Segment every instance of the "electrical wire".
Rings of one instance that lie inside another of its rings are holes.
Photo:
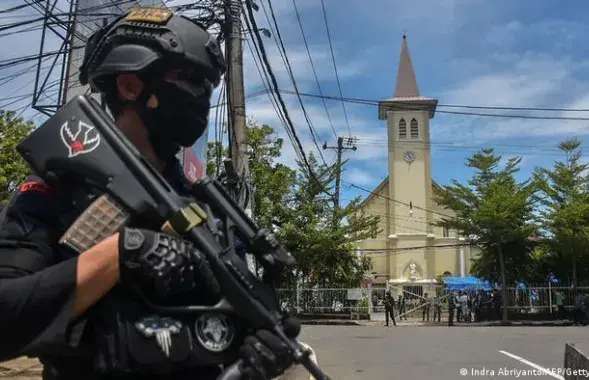
[[[408,252],[418,250],[423,250],[427,251],[432,249],[436,249],[436,251],[464,247],[472,247],[477,245],[469,243],[461,243],[459,244],[453,244],[431,245],[415,246],[411,247],[399,248],[368,248],[364,249],[358,248],[351,250],[349,254],[353,254],[359,251],[363,253],[369,253],[370,256],[374,256],[379,254],[390,255],[395,255],[400,254],[404,252]],[[333,249],[331,250],[326,250],[326,252],[340,252],[342,249]]]
[[[326,10],[324,0],[321,0],[322,11],[328,39],[332,60],[339,92],[341,98],[343,99],[343,95],[337,67],[335,57],[332,41]],[[342,106],[346,123],[350,137],[351,135],[351,131],[347,114],[345,104],[342,100]]]
[[[277,35],[278,39],[277,43],[279,50],[282,50],[284,62],[295,90],[298,94],[298,87],[288,57],[274,11],[271,0],[267,0],[271,16],[275,29],[275,34]],[[317,141],[317,133],[311,121],[301,97],[297,96],[301,108],[310,131],[313,142],[319,154],[324,165],[327,166],[325,159]],[[275,41],[274,33],[271,33]],[[266,10],[262,3],[263,9]],[[270,20],[268,20],[268,21],[270,25]]]
[[[261,61],[261,54],[254,39],[253,38],[250,45],[249,39],[245,39],[247,45],[259,75],[265,88],[269,100],[293,147],[295,147],[295,143],[293,135],[283,114],[278,105],[278,101],[274,92],[270,88],[271,86],[269,77],[264,66]],[[295,148],[294,150],[295,154],[301,163],[303,161],[299,151]],[[251,26],[247,17],[244,17],[248,30],[252,30]],[[251,48],[253,44],[255,48]]]
[[[320,95],[323,96],[323,94],[316,69],[311,54],[310,50],[304,30],[298,8],[296,4],[296,0],[292,0],[292,1],[300,30],[311,66],[314,76],[318,90]],[[333,132],[336,140],[338,139],[338,135],[336,131],[327,106],[326,102],[324,98],[322,98],[323,107],[324,107],[328,121]]]
[[[541,154],[546,156],[559,157],[563,155],[563,151],[557,148],[544,145],[526,145],[492,144],[478,145],[468,144],[468,141],[460,140],[453,142],[438,142],[434,141],[430,142],[415,141],[403,142],[401,146],[387,141],[367,140],[359,139],[356,143],[357,149],[365,149],[363,148],[373,149],[379,147],[387,147],[391,149],[412,149],[418,153],[424,151],[445,152],[470,152],[474,153],[487,148],[492,148],[495,154],[511,156],[520,156],[534,154]]]
[[[0,10],[0,14],[10,13],[15,11],[18,10],[25,8],[29,6],[29,4],[22,4],[24,5],[20,5],[5,9]],[[37,0],[35,1],[39,2],[42,0]]]
[[[318,186],[322,188],[322,191],[333,197],[333,195],[328,193],[327,191],[323,189],[323,185],[317,178],[305,155],[300,139],[299,139],[288,111],[285,103],[279,91],[279,87],[275,76],[273,72],[264,47],[263,43],[253,12],[252,6],[250,2],[246,2],[246,6],[250,22],[252,26],[254,34],[256,37],[264,65],[265,65],[269,75],[275,92],[279,101],[279,102],[297,145],[297,149],[299,149],[303,159],[303,163],[308,171],[309,178],[313,180]]]
[[[278,91],[273,91],[278,87],[274,76],[274,84],[271,78],[271,68],[262,52],[263,45],[259,46],[262,42],[261,37],[256,39],[252,38],[252,43],[255,49],[255,53],[248,44],[253,57],[257,56],[263,73],[263,79],[267,81],[270,92],[271,98],[274,102],[273,105],[279,117],[292,144],[295,153],[300,162],[304,164],[306,161],[300,142],[295,138],[294,129],[291,122],[287,119],[286,108],[283,101],[282,103],[283,107],[281,107],[281,98]],[[249,18],[244,16],[248,30],[253,31],[258,33],[257,36],[260,36],[256,25],[252,25]],[[251,6],[248,2],[248,13]],[[253,12],[251,12],[250,17],[253,17]]]
[[[541,116],[525,115],[503,114],[478,113],[472,112],[458,112],[452,111],[436,110],[437,113],[471,116],[490,117],[506,118],[525,119],[548,120],[560,120],[583,121],[589,121],[589,118],[557,116]],[[378,106],[381,101],[368,99],[352,98],[345,98],[304,93],[299,93],[300,96],[307,96],[317,98],[323,98],[333,100],[340,100],[344,102],[373,106]],[[424,108],[407,102],[395,101],[391,106],[399,109],[400,110],[421,110]],[[285,90],[281,90],[281,92],[286,94],[295,95],[293,91]],[[583,112],[583,109],[566,109],[567,111],[574,112]],[[520,107],[519,110],[531,110],[531,108]],[[445,107],[441,103],[438,107]],[[551,109],[543,109],[546,110],[553,110]],[[456,105],[451,106],[456,107]]]
[[[369,190],[359,186],[347,181],[341,181],[348,183],[350,187],[356,188],[363,191],[375,196],[382,198],[387,199],[391,201],[411,208],[415,208],[429,213],[436,214],[442,216],[446,218],[454,218],[453,216],[438,212],[434,210],[431,210],[408,203],[394,199],[389,197]]]

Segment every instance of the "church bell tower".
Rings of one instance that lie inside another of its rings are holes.
[[[434,207],[432,198],[431,159],[429,122],[434,116],[438,100],[420,96],[414,69],[409,52],[406,36],[403,36],[394,97],[379,102],[379,119],[387,122],[388,143],[389,213],[389,247],[400,250],[398,254],[392,255],[390,261],[390,273],[393,278],[405,277],[418,271],[422,277],[435,276],[433,265],[435,258],[427,249],[402,251],[405,247],[424,247],[433,244],[433,217],[429,211]]]

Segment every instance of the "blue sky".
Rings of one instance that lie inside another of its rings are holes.
[[[421,94],[438,99],[441,104],[577,108],[589,109],[589,58],[587,47],[589,26],[586,20],[589,4],[568,1],[566,7],[559,2],[544,0],[507,1],[457,0],[434,1],[348,0],[325,0],[338,69],[344,96],[377,100],[392,97],[403,32],[407,36]],[[526,177],[535,166],[548,166],[561,157],[555,145],[564,138],[577,137],[586,142],[589,129],[587,121],[504,119],[439,114],[431,121],[433,177],[436,182],[446,184],[452,179],[465,180],[471,174],[464,165],[465,158],[482,147],[492,147],[506,156],[523,155],[521,178]],[[344,181],[369,189],[374,188],[386,175],[386,122],[378,120],[376,107],[346,103],[351,133],[359,138],[358,151],[345,154],[350,161],[344,174]],[[339,96],[319,0],[296,0],[324,95]],[[281,32],[299,89],[303,92],[318,93],[291,0],[273,2]],[[0,38],[0,55],[3,59],[38,53],[39,31]],[[262,123],[269,123],[282,137],[286,135],[266,95],[247,100],[247,114]],[[305,105],[322,142],[336,143],[321,101],[304,97]],[[296,97],[283,95],[306,151],[316,151]],[[272,67],[283,89],[292,90],[292,86],[273,39],[264,39]],[[29,73],[0,87],[0,99],[31,93],[33,76]],[[245,53],[245,80],[247,93],[258,91],[263,87],[246,44]],[[327,100],[328,110],[338,134],[349,135],[340,102]],[[589,112],[547,112],[540,115],[552,116],[589,117]],[[287,139],[283,161],[293,165],[295,155]],[[344,189],[343,199],[367,194],[357,189]],[[0,70],[0,77],[25,69],[31,62],[9,70]],[[267,27],[268,23],[262,9],[256,16],[260,27]],[[17,0],[2,0],[0,9],[18,4]],[[334,154],[330,150],[324,154],[328,161],[334,160]],[[25,100],[12,105],[17,109],[26,105]],[[37,114],[27,110],[24,117],[33,117]],[[0,19],[0,23],[13,22],[17,19]]]

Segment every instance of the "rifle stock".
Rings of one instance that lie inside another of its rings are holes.
[[[211,311],[216,312],[231,312],[247,320],[254,329],[267,329],[273,331],[289,348],[296,363],[303,364],[315,378],[320,380],[329,378],[309,359],[309,351],[301,348],[297,341],[286,336],[280,324],[283,316],[274,290],[271,285],[260,281],[248,270],[247,263],[230,247],[223,247],[207,225],[209,215],[195,202],[187,202],[175,192],[165,180],[127,139],[95,101],[87,96],[79,96],[71,101],[20,144],[17,149],[37,174],[44,178],[65,173],[77,175],[106,194],[95,200],[59,241],[80,252],[85,250],[124,226],[135,214],[147,219],[151,224],[168,232],[176,233],[191,241],[206,256],[221,286],[222,298],[216,305],[162,306],[151,303],[147,297],[137,292],[151,308],[159,312],[187,313]],[[267,272],[276,274],[294,263],[292,255],[279,245],[274,237],[256,226],[235,203],[217,182],[209,178],[203,178],[194,184],[194,195],[231,223],[248,248],[262,264]],[[227,369],[221,378],[225,380],[239,378],[244,366],[239,361]]]

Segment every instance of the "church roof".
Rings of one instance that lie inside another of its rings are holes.
[[[414,68],[412,63],[410,54],[408,49],[406,36],[403,35],[402,47],[398,69],[394,98],[419,98],[419,92]]]
[[[379,102],[379,120],[387,120],[387,111],[397,111],[407,109],[407,107],[412,107],[409,109],[421,109],[430,111],[430,118],[434,117],[435,111],[437,104],[437,100],[420,95],[415,73],[408,47],[406,35],[403,35],[402,45],[397,74],[394,96]]]

